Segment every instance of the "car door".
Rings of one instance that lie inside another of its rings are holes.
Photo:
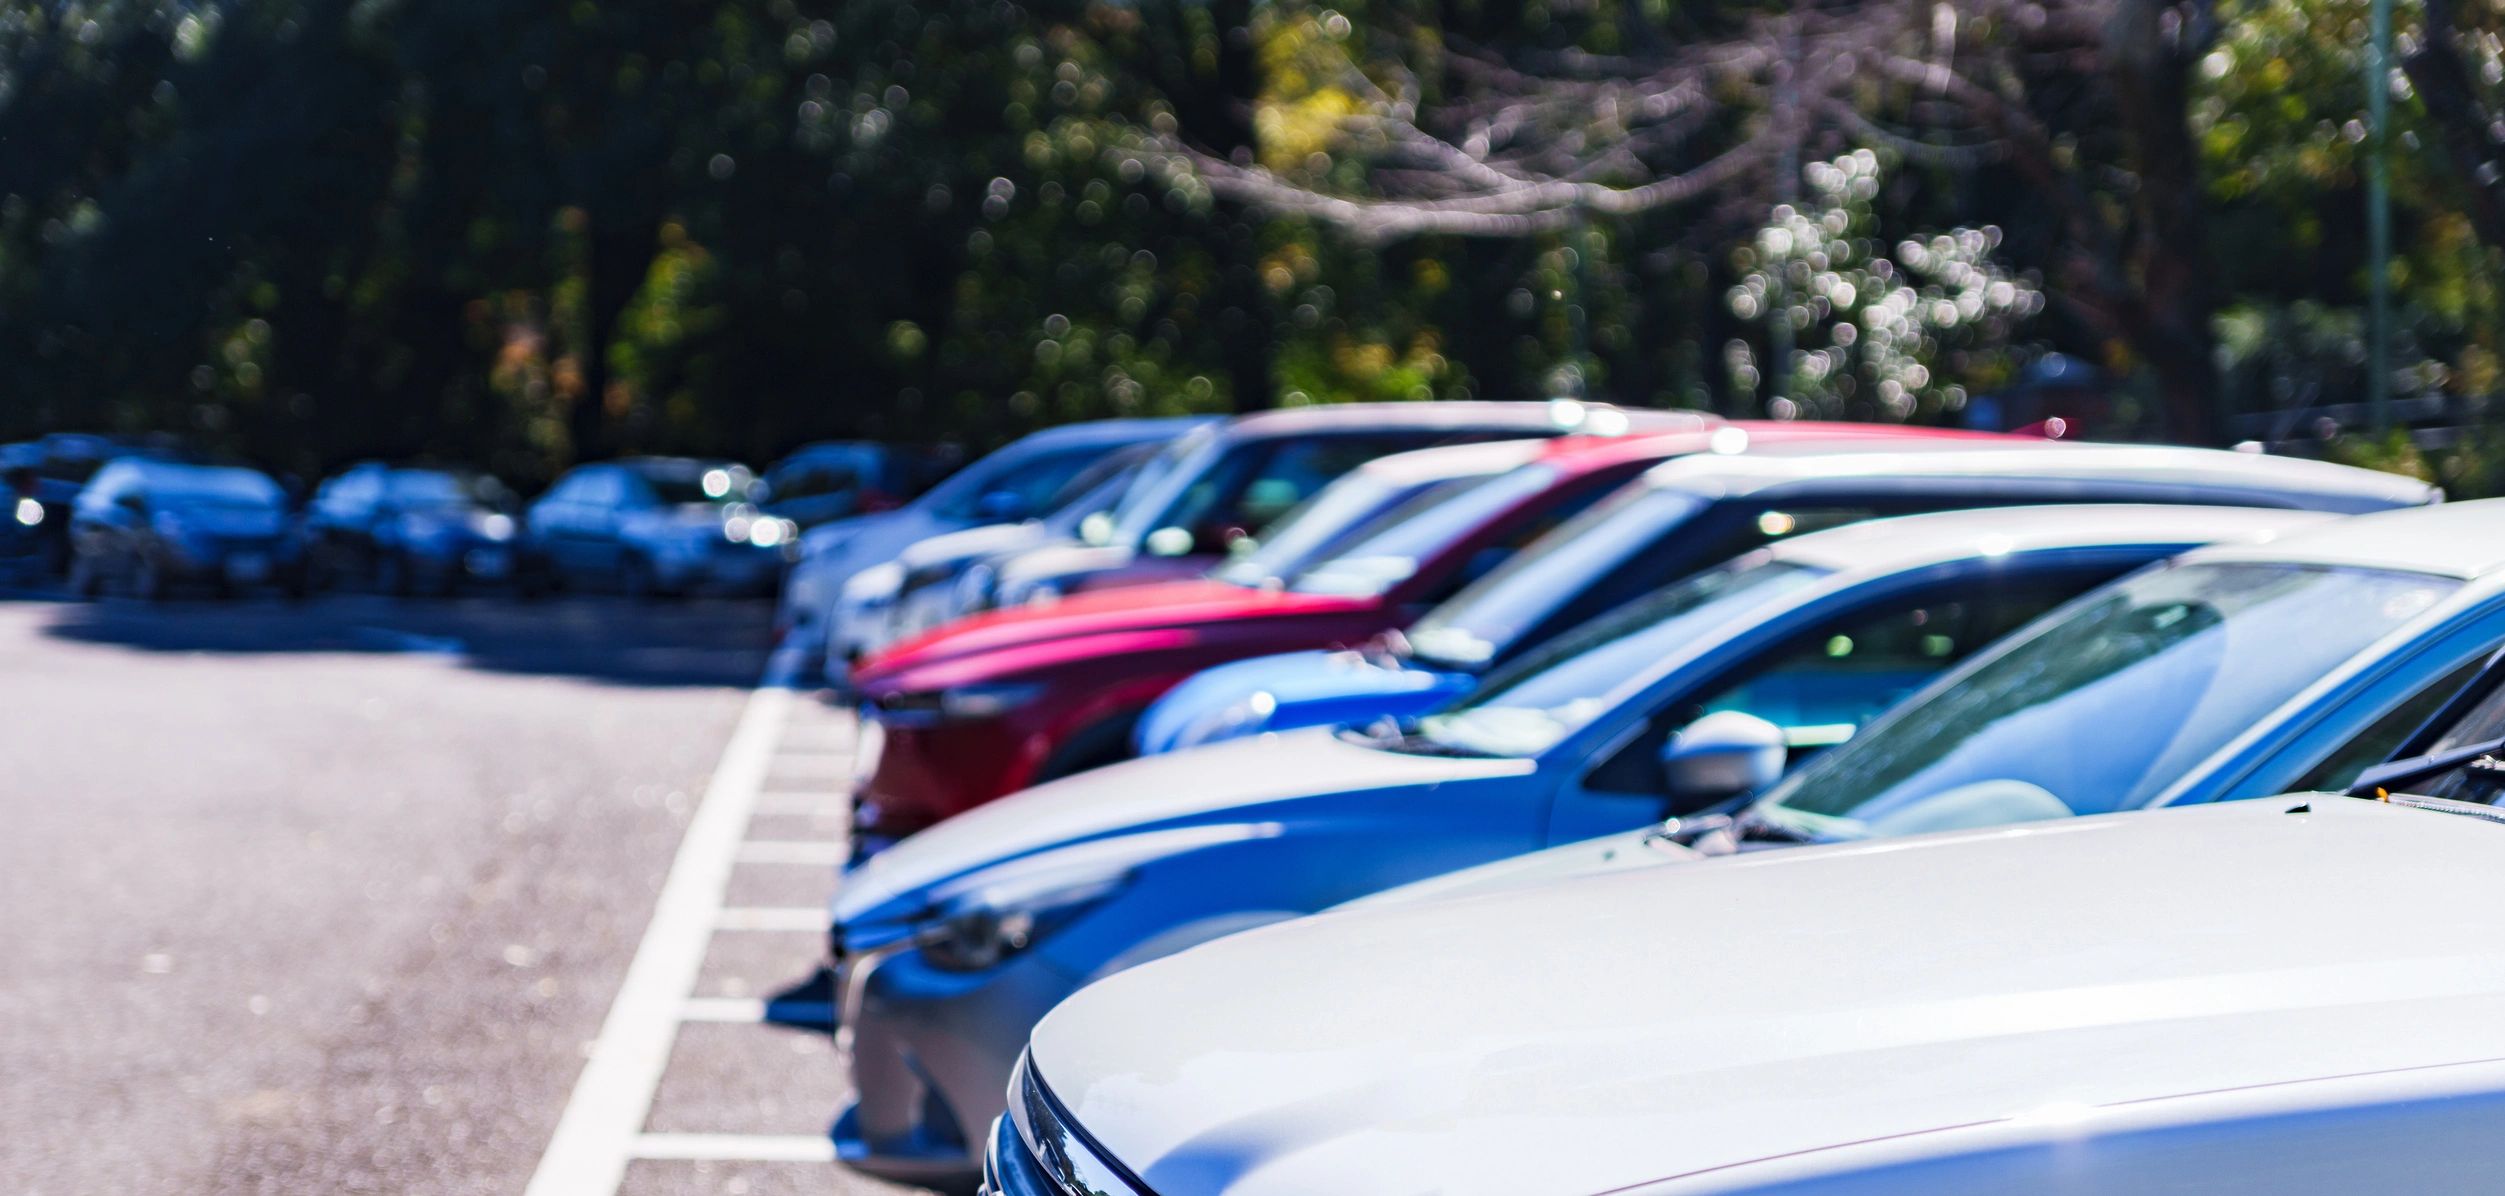
[[[536,540],[554,568],[567,576],[580,577],[596,571],[597,555],[590,542],[591,524],[595,496],[606,487],[602,481],[610,471],[598,466],[575,471],[560,479],[531,511],[531,527]]]
[[[1669,736],[1707,714],[1733,709],[1765,719],[1782,729],[1793,766],[1851,737],[1858,728],[1986,644],[2146,560],[2083,557],[1996,568],[1974,561],[1835,593],[1740,634],[1719,657],[1659,682],[1618,717],[1615,731],[1600,729],[1588,765],[1570,773],[1553,798],[1548,823],[1549,842],[1566,842],[1619,831],[1670,814],[1659,760]]]

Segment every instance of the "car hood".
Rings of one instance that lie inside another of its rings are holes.
[[[1379,600],[1249,588],[1202,578],[1078,594],[1048,606],[1018,608],[976,615],[899,645],[867,661],[855,679],[866,690],[908,671],[985,654],[1073,641],[1081,637],[1157,631],[1283,617],[1346,614],[1380,609]]]
[[[888,917],[939,884],[997,865],[1093,840],[1223,822],[1276,821],[1287,816],[1281,803],[1362,790],[1429,785],[1531,773],[1535,765],[1529,760],[1435,757],[1378,750],[1317,730],[1128,761],[1038,786],[950,818],[889,848],[846,876],[832,906],[837,923]]]
[[[1057,1007],[1031,1037],[1034,1068],[1089,1135],[1157,1191],[1261,1195],[1591,1193],[1717,1169],[1698,1189],[1747,1187],[1752,1164],[1845,1165],[1860,1146],[2195,1093],[2505,1056],[2505,941],[2494,933],[2488,881],[2505,861],[2505,825],[2320,794],[1743,856],[1436,901],[1348,908],[1235,936],[1101,980]]]

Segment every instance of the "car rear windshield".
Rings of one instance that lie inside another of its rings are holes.
[[[2412,573],[2272,562],[2188,563],[2127,577],[2018,632],[2004,647],[1961,669],[1768,795],[1758,813],[1821,838],[1854,838],[2142,807],[2288,699],[2458,587],[2454,580]]]

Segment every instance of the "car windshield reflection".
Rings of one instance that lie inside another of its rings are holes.
[[[1751,813],[1753,819],[1819,840],[1857,839],[2136,809],[2262,717],[2380,637],[2441,600],[2458,582],[2419,574],[2277,563],[2219,562],[2158,569],[2117,583],[2027,632],[1772,791]]]

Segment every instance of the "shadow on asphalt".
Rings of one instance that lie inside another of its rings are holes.
[[[58,639],[152,652],[234,654],[298,653],[436,655],[485,671],[564,676],[629,686],[747,687],[757,682],[771,647],[771,604],[763,601],[693,600],[643,603],[617,597],[583,596],[534,601],[488,596],[445,600],[403,599],[361,594],[326,595],[295,602],[276,599],[138,601],[112,598],[82,603],[22,590],[0,594],[0,600],[34,601],[52,608],[44,633]]]

